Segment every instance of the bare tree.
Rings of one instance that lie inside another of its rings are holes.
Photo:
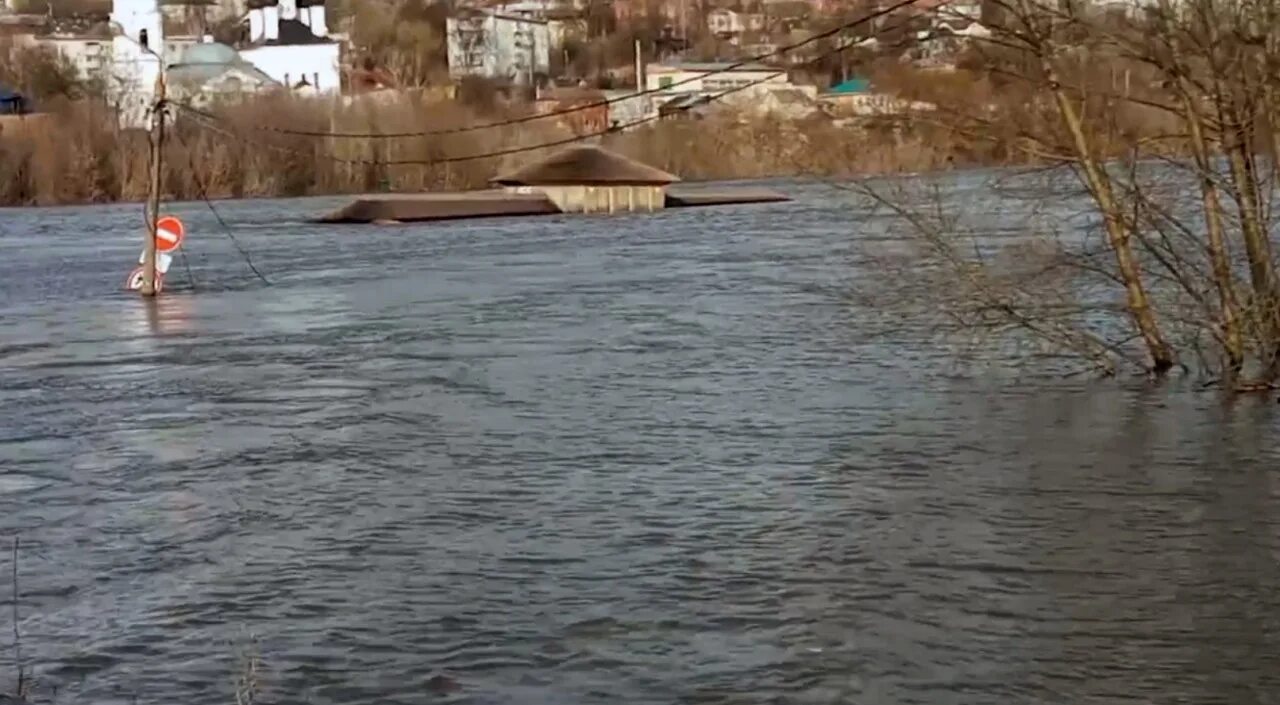
[[[1012,329],[1032,334],[1109,372],[1139,352],[1144,370],[1158,377],[1178,368],[1195,368],[1236,391],[1269,388],[1280,378],[1280,290],[1271,240],[1276,157],[1280,144],[1280,48],[1280,0],[1165,0],[1128,15],[1104,12],[1067,0],[1049,6],[1034,0],[993,0],[995,12],[987,12],[990,37],[974,39],[970,58],[979,73],[998,86],[1001,98],[978,104],[955,97],[941,99],[933,120],[975,140],[1006,141],[1029,158],[1071,176],[1086,197],[1101,247],[1091,248],[1092,236],[1055,237],[1054,271],[1074,271],[1075,281],[1107,284],[1071,306],[1072,317],[1063,318],[1064,302],[1046,309],[1045,290],[999,277],[991,260],[973,255],[962,227],[920,219],[915,209],[895,208],[922,243],[931,265],[962,274],[967,286],[944,292],[950,302],[961,290]],[[881,204],[896,205],[890,195],[865,187]],[[1064,182],[1058,178],[1051,187],[1061,192]]]

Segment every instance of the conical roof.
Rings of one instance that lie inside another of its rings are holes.
[[[493,183],[506,186],[567,185],[664,185],[681,180],[677,176],[644,164],[606,149],[592,145],[580,145],[565,149],[547,158],[494,178]]]

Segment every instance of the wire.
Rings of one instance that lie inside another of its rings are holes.
[[[417,160],[350,159],[327,154],[318,154],[322,158],[336,163],[366,166],[427,166],[458,163],[507,156],[580,142],[629,129],[668,117],[660,112],[624,124],[546,142],[462,156]],[[786,70],[779,70],[766,76],[701,99],[693,104],[676,108],[681,113],[721,99],[727,96],[750,88],[785,74]],[[234,139],[240,137],[228,129],[216,126],[224,121],[216,115],[179,103],[174,103],[175,107],[196,117],[201,124]],[[857,44],[850,41],[805,63],[814,63],[847,50]],[[292,155],[298,151],[262,143],[265,148]],[[932,10],[936,12],[955,0],[946,0]],[[578,106],[562,113],[575,112],[589,106]],[[280,131],[275,129],[254,126],[257,130]],[[860,21],[867,21],[875,17],[871,15],[863,17]],[[892,29],[904,26],[898,23]],[[294,136],[309,136],[301,133]],[[422,135],[439,133],[417,133]]]
[[[180,249],[179,251],[188,279],[189,284],[192,291],[197,290],[197,285],[192,272],[185,249]]]
[[[253,127],[257,130],[304,137],[386,139],[459,134],[526,123],[606,106],[657,93],[669,92],[673,88],[702,80],[709,76],[729,72],[747,65],[785,54],[813,43],[875,20],[915,4],[922,0],[900,0],[898,2],[797,42],[729,64],[721,68],[696,75],[658,88],[641,90],[627,95],[614,97],[551,111],[493,122],[460,127],[411,132],[385,133],[332,132],[297,130],[261,125]],[[943,5],[950,4],[950,0],[932,8],[931,12],[936,13]],[[853,45],[848,43],[841,50]]]
[[[189,157],[190,171],[197,187],[198,194],[218,223],[227,237],[244,260],[249,269],[267,286],[273,285],[254,264],[248,252],[242,247],[229,226],[218,211],[208,196],[208,192],[195,162],[194,152],[184,138],[180,136]],[[170,104],[181,108],[180,104],[170,103]],[[190,276],[190,270],[188,265],[188,276]],[[192,278],[193,289],[195,284]]]
[[[327,154],[319,154],[322,158],[342,164],[388,166],[427,166],[465,162],[507,156],[576,143],[641,126],[668,116],[661,113],[649,116],[620,125],[550,141],[499,150],[461,156],[419,160],[348,159]],[[785,72],[778,72],[705,98],[694,104],[677,108],[681,113],[770,80]],[[216,116],[181,106],[185,110],[208,120],[217,120]],[[298,152],[275,146],[278,151],[293,155]],[[217,129],[225,135],[235,137],[233,133],[225,129]]]

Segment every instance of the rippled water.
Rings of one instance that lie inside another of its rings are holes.
[[[866,213],[824,186],[789,185],[798,202],[750,208],[673,211],[653,217],[498,220],[374,229],[305,224],[334,200],[224,203],[220,208],[273,286],[257,282],[202,205],[182,204],[197,291],[184,293],[181,263],[153,311],[118,288],[137,253],[141,222],[137,206],[0,211],[0,534],[22,536],[20,621],[24,658],[37,669],[41,698],[58,689],[58,702],[231,704],[236,660],[258,639],[266,703],[1280,703],[1280,449],[1275,405],[1248,399],[1230,404],[1190,389],[952,375],[943,352],[919,336],[875,337],[850,291],[871,276],[859,242],[885,234]],[[0,688],[14,672],[12,651],[0,642]],[[0,640],[10,632],[7,579]]]

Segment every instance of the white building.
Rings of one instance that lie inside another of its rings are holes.
[[[511,81],[518,84],[528,85],[535,82],[538,75],[546,76],[550,71],[550,35],[547,21],[538,19],[471,9],[447,19],[448,58],[450,74],[455,80],[470,76]]]
[[[325,93],[338,91],[341,86],[340,45],[329,37],[324,0],[250,0],[247,20],[249,41],[239,48],[239,54],[275,81],[289,88]]]
[[[707,23],[709,31],[718,36],[736,38],[746,32],[758,32],[764,30],[764,16],[758,13],[745,13],[723,8],[712,9],[707,14]]]
[[[235,100],[246,95],[280,89],[280,84],[273,80],[253,64],[246,60],[230,46],[212,42],[204,42],[189,45],[174,53],[178,58],[169,63],[166,79],[171,98],[196,107],[207,107],[222,100]]]
[[[158,6],[158,0],[114,0],[110,20],[112,31],[109,67],[105,79],[108,96],[117,108],[122,129],[147,129],[150,110],[156,99],[157,82],[164,61],[165,45],[162,16]]]
[[[704,104],[726,105],[755,112],[812,112],[817,93],[816,87],[793,84],[785,69],[756,64],[745,64],[732,69],[733,63],[679,63],[675,64],[650,64],[646,70],[645,90],[652,91],[656,112],[669,112],[666,108]]]
[[[785,69],[756,64],[745,64],[732,69],[733,63],[677,63],[673,64],[650,64],[646,70],[646,90],[659,92],[659,95],[676,96],[692,94],[708,97],[721,96],[728,97],[727,91],[749,95],[755,92],[785,89],[806,89],[792,83]]]
[[[112,39],[109,31],[100,34],[96,33],[67,35],[61,34],[38,35],[35,39],[40,45],[55,50],[73,66],[81,78],[90,80],[105,76],[111,63],[112,51]]]

